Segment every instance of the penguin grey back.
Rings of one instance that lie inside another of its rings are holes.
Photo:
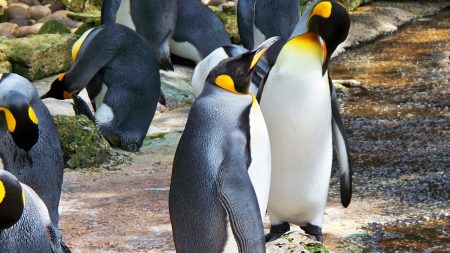
[[[178,0],[178,17],[175,32],[173,36],[173,40],[180,43],[187,42],[195,47],[199,53],[201,59],[189,59],[197,62],[199,61],[211,53],[215,49],[232,43],[222,23],[217,15],[213,12],[199,0]],[[172,53],[177,54],[171,50]]]
[[[19,94],[27,99],[38,120],[39,135],[37,141],[29,151],[19,148],[8,131],[8,127],[5,121],[0,119],[0,132],[2,133],[0,139],[0,157],[2,158],[5,169],[13,174],[22,182],[33,188],[48,208],[52,222],[57,227],[59,215],[58,210],[63,179],[63,172],[64,168],[62,151],[56,126],[50,113],[47,108],[40,99],[36,90],[28,80],[16,74],[4,74],[0,80],[0,104],[4,101],[12,94]]]

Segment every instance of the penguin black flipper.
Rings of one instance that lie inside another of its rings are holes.
[[[121,0],[110,0],[106,1],[103,1],[102,7],[101,10],[101,23],[104,24],[108,24],[115,23],[116,17],[116,15],[121,3]]]
[[[258,92],[256,96],[256,98],[259,104],[261,101],[261,99],[265,85],[266,82],[269,75],[270,70],[270,68],[264,76],[259,83]]]
[[[62,251],[64,253],[72,253],[70,249],[65,243],[62,239],[60,242]]]
[[[256,0],[239,0],[237,4],[237,20],[239,33],[242,43],[244,47],[252,51],[254,47],[253,30],[254,9]]]
[[[341,202],[344,207],[346,207],[350,204],[352,195],[352,171],[350,159],[349,145],[344,126],[339,110],[339,106],[336,94],[335,88],[329,75],[328,76],[330,88],[332,111],[332,121],[333,137],[337,152],[337,156],[340,169],[340,188]]]
[[[84,115],[89,118],[89,119],[95,123],[95,118],[86,102],[80,97],[78,95],[74,94],[72,96],[74,103],[73,108],[75,112],[76,115]]]
[[[225,155],[218,172],[217,189],[220,201],[226,210],[232,230],[240,252],[265,252],[265,240],[263,236],[260,238],[256,237],[242,236],[250,232],[257,235],[264,235],[264,230],[256,194],[253,187],[247,170],[246,159],[244,156],[246,143],[244,137],[237,133],[232,133],[229,140],[224,147],[225,151]]]

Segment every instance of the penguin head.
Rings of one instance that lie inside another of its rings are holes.
[[[257,48],[255,50],[244,53],[237,56],[225,59],[210,71],[206,81],[226,90],[238,94],[247,94],[249,87],[252,73],[257,63],[271,45],[272,46],[280,37],[272,37],[265,41]]]
[[[24,209],[25,201],[25,196],[21,185],[17,178],[10,173],[4,170],[0,170],[0,230],[7,229],[14,225],[21,217]]]
[[[338,2],[333,0],[329,0],[325,1],[320,1],[316,2],[308,16],[307,25],[307,30],[318,34],[323,39],[326,52],[326,56],[323,65],[323,75],[328,68],[329,61],[331,56],[339,44],[343,42],[347,37],[350,26],[350,18],[344,6]]]
[[[53,98],[61,100],[67,99],[71,99],[72,98],[72,94],[68,89],[64,79],[65,73],[62,73],[55,79],[51,85],[50,90],[45,94],[41,96],[41,99],[49,98]]]
[[[0,118],[6,122],[7,128],[17,146],[28,152],[37,142],[39,138],[38,118],[33,108],[27,98],[27,97],[18,91],[12,90],[0,97]]]

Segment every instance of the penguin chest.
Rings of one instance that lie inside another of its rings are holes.
[[[130,28],[131,29],[136,31],[136,28],[132,19],[131,15],[130,2],[132,0],[122,0],[116,15],[116,23],[118,23],[126,26]]]
[[[250,147],[251,163],[248,172],[254,188],[257,197],[262,219],[264,220],[265,212],[266,212],[270,189],[271,173],[271,152],[269,136],[264,118],[258,103],[254,100],[251,108],[249,117],[250,133]]]
[[[108,89],[108,86],[104,83],[102,83],[102,85],[101,89],[97,95],[91,100],[91,103],[94,104],[96,109],[100,108],[100,107],[104,100],[105,95]]]
[[[203,58],[197,48],[192,44],[186,41],[184,41],[178,42],[172,39],[170,42],[170,52],[180,57],[194,61],[196,64],[200,62]]]

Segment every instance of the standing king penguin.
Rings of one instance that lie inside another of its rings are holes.
[[[59,231],[51,221],[47,207],[34,191],[26,185],[21,183],[10,173],[0,169],[0,252],[38,252],[71,253],[70,249],[66,246],[61,237]]]
[[[268,38],[275,36],[279,36],[280,40],[271,47],[267,52],[264,57],[269,66],[273,66],[278,54],[283,46],[289,38],[292,33],[294,28],[298,22],[300,14],[300,5],[298,0],[239,0],[237,3],[237,17],[239,32],[244,47],[250,50],[264,41]]]
[[[220,47],[231,44],[230,38],[218,16],[213,12],[199,0],[178,0],[178,7],[179,11],[174,35],[170,43],[170,50],[172,54],[192,61],[196,64],[211,53],[211,52]]]
[[[291,38],[282,49],[269,75],[262,92],[261,107],[268,128],[272,150],[272,181],[268,207],[268,211],[271,222],[271,231],[266,237],[267,241],[276,239],[289,229],[289,222],[299,225],[309,234],[314,235],[318,241],[323,241],[322,226],[324,211],[326,205],[332,164],[332,139],[334,139],[340,168],[341,202],[344,207],[348,206],[351,200],[352,186],[348,144],[340,115],[335,90],[328,73],[328,66],[330,58],[337,46],[346,39],[351,23],[346,9],[334,0],[326,1],[322,0],[312,3],[301,19]]]
[[[58,210],[63,180],[63,172],[64,168],[63,155],[56,126],[50,113],[39,97],[37,91],[27,79],[15,74],[0,74],[0,130],[1,134],[0,143],[0,155],[5,169],[14,175],[22,182],[31,187],[39,196],[48,208],[52,223],[57,227],[59,215]]]
[[[262,220],[265,214],[270,185],[270,147],[268,133],[258,103],[254,97],[248,94],[250,75],[258,61],[265,52],[278,38],[271,38],[255,50],[235,57],[225,59],[209,73],[205,86],[201,94],[192,105],[186,126],[177,148],[174,160],[169,198],[169,208],[176,252],[265,252],[263,225]]]
[[[108,140],[111,145],[133,152],[138,151],[142,144],[154,115],[160,94],[160,78],[158,64],[158,57],[150,49],[148,43],[134,31],[120,24],[110,24],[89,30],[75,43],[72,49],[72,56],[74,63],[68,72],[59,76],[52,84],[50,90],[41,98],[49,98],[64,99],[73,98],[75,103],[75,111],[86,116],[95,122],[103,136]],[[85,87],[95,111],[95,117],[85,102],[75,94]]]
[[[104,0],[102,7],[102,17],[101,15],[102,24],[107,24],[118,23],[126,26],[135,31],[148,41],[151,50],[155,51],[154,53],[159,55],[160,68],[166,70],[174,70],[170,58],[169,43],[175,30],[178,8],[178,0]]]

